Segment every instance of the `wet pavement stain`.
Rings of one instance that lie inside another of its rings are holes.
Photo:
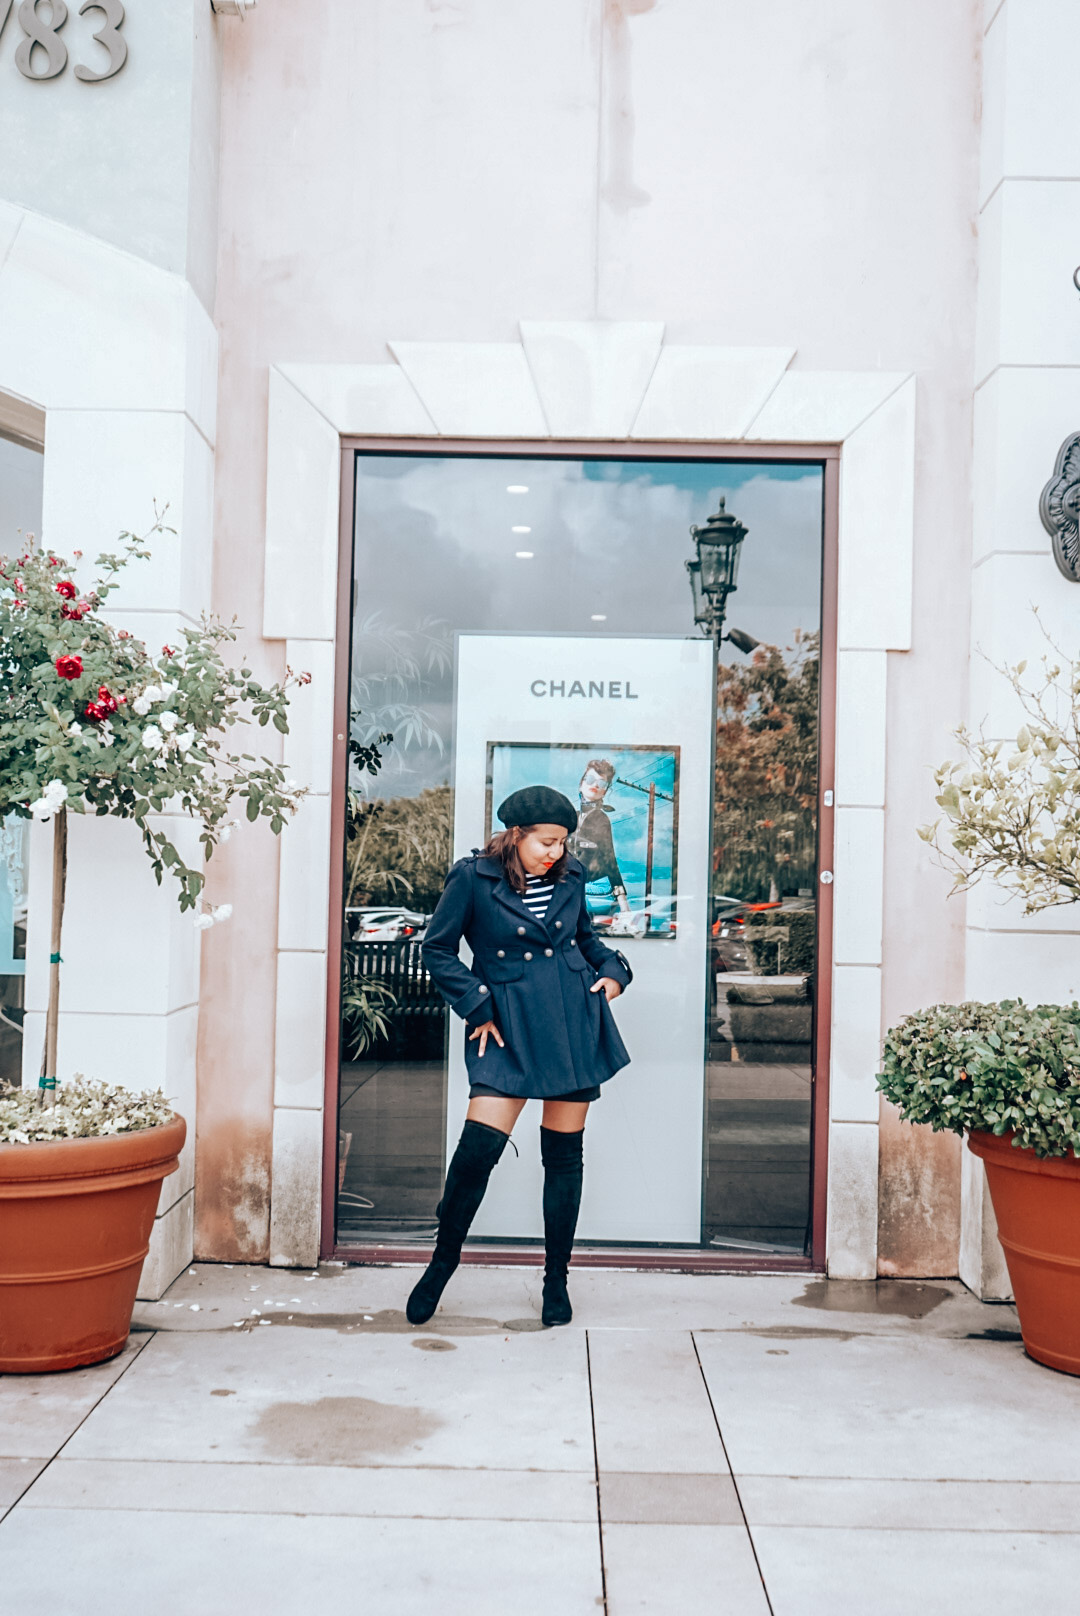
[[[262,1442],[267,1454],[296,1461],[326,1464],[351,1464],[416,1448],[446,1422],[430,1410],[414,1406],[388,1404],[357,1396],[329,1396],[306,1402],[279,1402],[268,1405],[251,1425],[252,1434]]]
[[[816,1280],[807,1284],[801,1297],[793,1298],[791,1305],[833,1312],[872,1314],[878,1316],[900,1316],[916,1321],[924,1319],[938,1306],[954,1294],[945,1287],[915,1282],[891,1280],[864,1281],[852,1280]]]
[[[444,1352],[457,1350],[455,1343],[437,1338],[417,1338],[412,1341],[411,1345],[417,1349],[432,1352]]]
[[[208,1325],[185,1319],[174,1322],[165,1315],[149,1323],[145,1318],[132,1321],[131,1334],[251,1334],[266,1327],[305,1329],[353,1335],[378,1334],[414,1335],[417,1328],[409,1323],[403,1311],[387,1308],[376,1312],[286,1312],[276,1309],[272,1312],[219,1324]],[[540,1331],[544,1328],[539,1318],[533,1317],[502,1321],[484,1317],[448,1315],[438,1320],[442,1335],[489,1336]],[[230,1309],[224,1309],[225,1317],[229,1317]]]
[[[965,1340],[999,1342],[1021,1343],[1023,1338],[1021,1331],[996,1328],[989,1328],[983,1331],[969,1332],[964,1336]]]

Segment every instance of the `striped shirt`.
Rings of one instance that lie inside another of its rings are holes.
[[[554,883],[546,877],[526,875],[527,889],[522,901],[535,918],[542,921],[546,914],[554,888]]]

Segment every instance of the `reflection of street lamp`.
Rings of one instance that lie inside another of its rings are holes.
[[[694,619],[713,640],[717,647],[727,637],[740,650],[748,652],[756,648],[758,642],[742,631],[732,630],[726,637],[723,633],[728,596],[736,590],[740,548],[749,530],[738,518],[726,512],[725,497],[720,496],[718,511],[709,517],[704,526],[692,526],[690,530],[697,552],[696,558],[685,563],[690,578],[694,604]]]

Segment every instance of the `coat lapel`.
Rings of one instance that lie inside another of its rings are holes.
[[[570,859],[568,873],[564,879],[556,883],[543,923],[549,932],[553,932],[555,919],[559,918],[570,906],[579,902],[583,891],[583,872],[576,860]]]
[[[492,880],[494,899],[512,915],[517,923],[524,921],[535,927],[540,925],[506,879],[499,860],[482,856],[477,863],[477,872]]]
[[[557,882],[544,920],[539,921],[526,906],[521,897],[509,884],[497,859],[481,856],[477,862],[477,872],[492,880],[494,899],[514,917],[518,925],[523,921],[536,930],[554,935],[553,921],[566,909],[579,900],[582,891],[583,870],[576,860],[570,859],[568,875],[561,881]]]

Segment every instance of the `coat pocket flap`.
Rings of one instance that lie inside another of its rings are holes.
[[[474,968],[489,985],[506,983],[520,979],[524,970],[524,962],[521,956],[515,957],[509,954],[501,957],[496,953],[486,953],[481,957],[477,957]]]

